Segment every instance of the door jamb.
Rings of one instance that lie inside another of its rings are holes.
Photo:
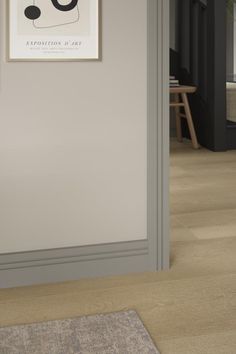
[[[170,264],[170,224],[169,191],[169,0],[158,0],[158,71],[157,76],[158,88],[157,92],[158,96],[158,146],[158,212],[158,243],[158,269],[164,270],[169,269]]]

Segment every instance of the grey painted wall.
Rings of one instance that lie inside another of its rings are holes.
[[[178,50],[178,5],[178,0],[170,0],[170,48],[175,49],[173,50]]]
[[[10,63],[6,61],[6,1],[0,1],[1,24],[0,55],[0,158],[1,162],[0,181],[0,207],[1,211],[0,230],[0,253],[87,245],[147,239],[147,0],[102,0],[102,46],[103,58],[101,62],[66,63]]]
[[[235,37],[234,33],[235,29],[234,20],[234,15],[228,8],[227,13],[227,33],[226,48],[227,52],[226,63],[227,67],[226,68],[227,76],[232,78],[232,77],[234,74],[234,37]]]

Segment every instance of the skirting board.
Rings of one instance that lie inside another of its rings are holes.
[[[0,255],[0,288],[6,288],[44,283],[74,280],[87,277],[91,277],[115,275],[127,273],[155,270],[151,259],[147,240],[140,241],[128,242],[70,248],[47,250]]]

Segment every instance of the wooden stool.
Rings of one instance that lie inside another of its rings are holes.
[[[181,118],[186,118],[191,138],[192,144],[194,149],[198,149],[200,147],[199,146],[194,126],[191,112],[188,100],[187,94],[191,93],[195,93],[197,89],[196,87],[188,86],[178,86],[176,87],[170,87],[170,94],[174,94],[175,100],[174,102],[170,102],[170,107],[173,107],[175,110],[176,120],[177,138],[179,142],[182,142]],[[185,114],[181,113],[180,109],[183,107],[185,112]],[[180,99],[181,96],[181,101]]]

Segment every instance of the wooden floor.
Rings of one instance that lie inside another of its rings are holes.
[[[89,280],[0,291],[0,326],[2,326],[78,316],[82,315],[133,309],[137,310],[162,354],[236,354],[236,152],[215,153],[204,150],[194,151],[187,142],[183,144],[172,143],[171,156],[171,191],[172,227],[171,272],[156,274],[152,273],[131,275],[103,279]]]

